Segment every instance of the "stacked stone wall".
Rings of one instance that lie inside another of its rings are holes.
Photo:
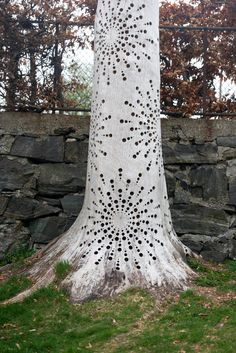
[[[85,188],[89,130],[89,116],[45,115],[26,113],[0,113],[0,260],[9,252],[13,252],[19,246],[29,246],[45,244],[69,228],[77,216],[82,206]],[[206,258],[218,261],[236,257],[236,120],[199,120],[172,118],[162,120],[162,135],[166,177],[173,221],[177,233],[186,244]]]

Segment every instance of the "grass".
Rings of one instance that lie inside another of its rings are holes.
[[[200,286],[209,287],[216,287],[222,291],[226,291],[231,290],[236,292],[236,261],[226,261],[223,268],[218,265],[218,268],[206,267],[201,263],[192,258],[189,262],[190,267],[201,274],[198,278],[195,279],[195,283]]]
[[[93,301],[73,306],[69,301],[65,293],[52,286],[40,290],[23,302],[6,306],[0,306],[0,353],[75,353],[79,352],[86,353],[186,353],[236,353],[235,329],[236,325],[236,296],[235,292],[236,270],[236,261],[230,261],[222,265],[205,265],[195,260],[191,260],[190,266],[200,274],[195,280],[194,290],[188,290],[177,297],[169,299],[158,309],[155,299],[148,292],[138,289],[132,289],[113,299]],[[0,284],[0,300],[7,299],[25,286],[29,285],[24,278],[16,279]],[[59,275],[65,274],[64,270],[65,266],[60,264]]]
[[[31,256],[36,252],[34,251],[36,250],[23,247],[20,247],[16,249],[15,250],[8,253],[5,256],[0,262],[0,266],[3,266],[7,264],[13,264],[17,266],[21,266],[24,262],[24,260]]]
[[[59,282],[63,280],[70,271],[71,269],[71,265],[66,261],[59,261],[55,266],[54,270],[56,278],[56,282],[57,281]]]
[[[23,276],[13,276],[11,277],[0,285],[0,302],[10,298],[12,297],[21,291],[22,291],[30,286],[31,283],[29,279]]]

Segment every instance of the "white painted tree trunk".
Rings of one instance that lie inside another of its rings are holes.
[[[24,296],[34,289],[52,281],[54,274],[53,268],[58,261],[67,260],[72,266],[72,271],[61,284],[69,289],[72,301],[79,301],[94,297],[107,296],[120,292],[132,286],[145,288],[160,287],[184,287],[191,273],[185,262],[186,249],[178,239],[173,228],[167,194],[162,155],[159,87],[160,83],[159,64],[159,4],[157,0],[99,0],[98,4],[95,29],[95,67],[87,183],[85,201],[82,211],[72,227],[46,250],[43,256],[30,271],[31,275],[37,279],[36,285],[28,292],[21,294]]]

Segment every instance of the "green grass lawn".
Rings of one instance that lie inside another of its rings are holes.
[[[236,261],[230,261],[222,265],[204,265],[199,262],[191,260],[191,265],[199,274],[192,289],[168,299],[160,306],[152,295],[145,291],[137,289],[133,289],[113,299],[93,301],[73,306],[68,300],[66,294],[52,286],[40,290],[23,302],[0,307],[0,353],[74,353],[78,352],[89,353],[135,353],[142,352],[165,353],[189,353],[194,352],[209,353],[236,353]],[[0,300],[5,300],[31,284],[23,277],[14,277],[0,284]],[[58,272],[63,273],[65,264],[62,270]]]

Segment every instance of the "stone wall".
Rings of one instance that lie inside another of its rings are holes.
[[[14,251],[17,246],[30,246],[48,243],[52,239],[70,227],[82,207],[86,176],[86,166],[88,146],[89,116],[44,115],[25,113],[1,113],[0,118],[0,260],[8,252]],[[177,233],[185,243],[205,257],[218,261],[236,257],[236,121],[175,119],[162,119],[163,148],[168,189],[174,225]]]

